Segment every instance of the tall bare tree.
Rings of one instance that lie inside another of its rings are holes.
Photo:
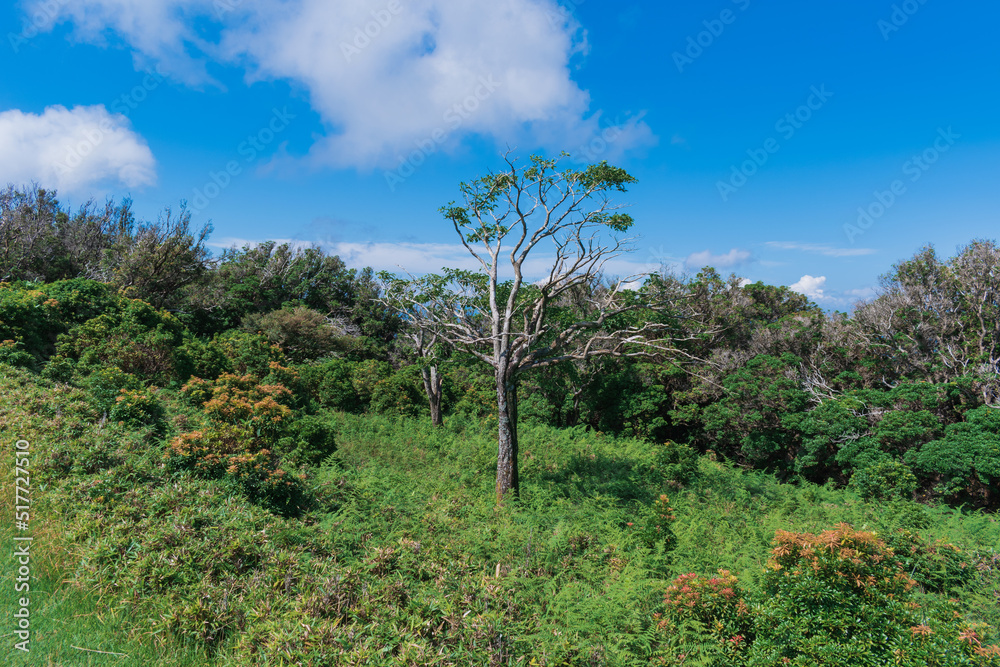
[[[478,266],[477,270],[444,269],[444,274],[386,281],[384,304],[392,306],[418,330],[431,332],[447,343],[472,354],[493,368],[497,400],[498,450],[496,493],[498,502],[518,490],[517,387],[519,376],[529,369],[604,355],[630,356],[650,353],[648,347],[669,348],[662,338],[671,325],[663,311],[665,293],[648,285],[638,292],[629,289],[641,276],[602,281],[607,262],[629,250],[628,241],[617,236],[630,228],[634,220],[611,201],[610,194],[623,191],[636,180],[624,170],[603,162],[581,170],[559,169],[559,161],[534,157],[523,167],[506,154],[502,170],[461,185],[463,204],[451,203],[441,210]]]
[[[925,247],[912,258],[894,266],[892,272],[883,278],[882,293],[876,298],[859,306],[855,312],[856,329],[867,345],[881,354],[894,374],[893,381],[899,378],[926,378],[936,382],[945,382],[964,375],[974,379],[985,403],[989,405],[1000,405],[1000,260],[1000,248],[992,241],[976,240],[960,250],[959,254],[947,261],[940,261],[932,247]]]

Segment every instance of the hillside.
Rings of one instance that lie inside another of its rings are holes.
[[[722,567],[735,573],[728,586],[745,598],[754,622],[742,641],[781,643],[758,619],[803,613],[769,607],[767,570],[776,531],[819,533],[845,522],[885,539],[916,584],[906,595],[908,607],[893,612],[901,648],[914,656],[908,664],[997,664],[958,636],[971,630],[984,646],[997,639],[982,623],[997,624],[999,525],[992,515],[902,500],[868,502],[830,485],[784,484],[765,473],[743,471],[676,445],[667,447],[575,429],[531,426],[521,432],[524,483],[519,501],[496,508],[491,493],[494,440],[480,426],[456,421],[437,429],[415,418],[318,411],[314,417],[336,436],[336,449],[301,482],[309,503],[295,517],[283,518],[261,507],[238,481],[173,470],[165,456],[181,426],[198,417],[178,391],[162,389],[154,393],[163,411],[154,427],[102,421],[88,392],[4,366],[0,379],[2,432],[33,440],[35,552],[47,578],[75,605],[50,604],[42,614],[56,631],[37,636],[33,651],[61,664],[127,664],[127,658],[91,654],[89,663],[67,644],[136,655],[162,651],[156,664],[198,664],[191,651],[208,651],[213,664],[549,664],[734,664],[738,656],[752,664],[773,664],[766,654],[731,650],[704,616],[670,615],[663,599],[674,579],[689,572],[710,575]],[[99,647],[70,641],[80,624],[94,622],[86,607],[105,622]],[[727,625],[744,622],[707,603],[701,612]],[[874,606],[876,595],[839,603]],[[910,633],[910,625],[931,628],[929,638]]]

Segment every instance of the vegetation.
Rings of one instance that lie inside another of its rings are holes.
[[[891,268],[880,295],[846,315],[826,313],[790,290],[724,278],[708,268],[694,276],[652,276],[635,291],[575,272],[546,286],[459,273],[411,282],[351,269],[321,250],[264,244],[208,257],[183,215],[151,224],[133,222],[126,204],[63,211],[52,192],[7,190],[0,198],[0,396],[0,433],[31,442],[34,653],[10,658],[20,665],[46,654],[51,664],[546,665],[1000,665],[1000,528],[996,516],[1000,464],[996,244],[977,240],[946,261],[929,249]],[[448,313],[490,334],[496,312],[518,366],[498,385],[497,368],[469,341],[443,334]],[[516,374],[513,415],[518,493],[497,501],[497,437],[504,414],[497,400]],[[618,171],[556,172],[553,164],[532,163],[550,179],[628,179]],[[470,211],[497,211],[486,206],[445,210],[460,228]],[[13,468],[4,468],[5,507],[13,507]],[[508,312],[487,307],[491,290],[511,304]],[[511,230],[480,230],[488,244]],[[158,257],[162,273],[139,272]]]

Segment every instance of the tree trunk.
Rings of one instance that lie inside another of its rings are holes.
[[[498,503],[502,503],[509,492],[517,496],[519,488],[518,459],[517,408],[516,380],[508,376],[504,371],[497,370],[498,421],[498,455],[496,493]]]
[[[442,423],[441,407],[442,397],[441,387],[442,383],[442,376],[438,374],[436,364],[422,369],[422,377],[425,390],[429,403],[432,425],[439,427]]]

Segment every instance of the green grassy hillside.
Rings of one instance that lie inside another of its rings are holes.
[[[1000,665],[990,646],[1000,617],[1000,527],[994,515],[908,501],[864,502],[847,490],[804,483],[795,485],[696,455],[686,446],[608,437],[584,428],[521,427],[522,487],[520,498],[498,508],[493,501],[494,434],[455,419],[436,429],[417,419],[320,411],[312,417],[334,433],[337,449],[317,466],[290,471],[304,498],[296,513],[270,511],[231,475],[213,479],[172,463],[171,442],[198,423],[198,414],[176,390],[157,391],[163,414],[148,427],[104,421],[86,392],[0,364],[0,424],[6,449],[19,437],[33,442],[33,642],[30,656],[14,654],[14,664],[539,665],[808,664],[809,645],[782,646],[777,633],[789,619],[805,619],[835,592],[838,606],[883,629],[901,664]],[[776,576],[782,545],[813,550],[806,533],[817,535],[844,523],[877,536],[840,530],[839,556],[816,546],[813,574]],[[829,664],[860,665],[849,636],[838,654],[825,628]],[[13,465],[4,466],[4,538],[10,545]],[[680,580],[702,596],[680,606],[676,578],[691,573],[708,576]],[[828,564],[835,577],[862,576],[842,590],[822,577]],[[863,578],[882,567],[902,588]],[[6,610],[17,604],[9,586],[3,597]],[[85,652],[79,648],[122,653],[129,657]],[[14,564],[3,559],[8,581]]]

